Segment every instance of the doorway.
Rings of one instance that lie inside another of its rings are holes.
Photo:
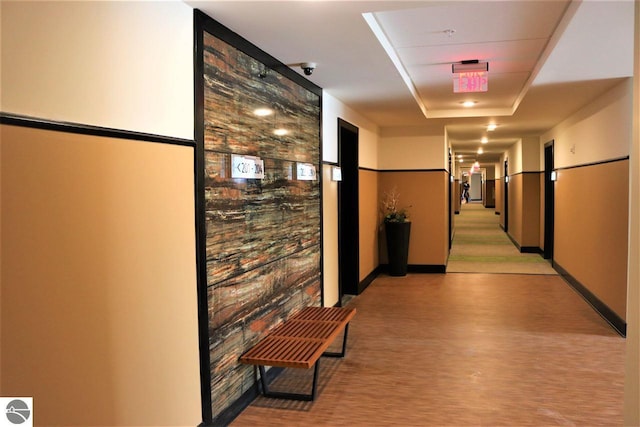
[[[545,259],[550,259],[553,266],[554,227],[554,214],[555,210],[554,183],[552,176],[554,165],[554,155],[553,151],[554,145],[554,141],[552,140],[544,145],[544,151],[544,195],[545,206],[544,213],[544,251],[543,255]]]
[[[508,159],[505,159],[504,164],[504,192],[503,190],[504,196],[503,195],[504,203],[504,231],[508,233],[508,215],[509,211],[508,206],[509,206],[508,195],[508,184],[509,180],[508,169]]]
[[[448,187],[448,226],[448,248],[450,253],[453,241],[453,222],[454,218],[453,207],[454,183],[453,168],[452,153],[451,148],[449,148],[448,157],[449,184]]]
[[[359,189],[358,146],[359,136],[357,127],[341,119],[338,119],[338,160],[342,173],[342,179],[338,186],[338,239],[339,301],[343,301],[344,295],[357,295],[359,282]]]
[[[478,173],[470,174],[469,180],[470,182],[470,200],[475,201],[481,201],[483,197],[482,190],[482,174]]]

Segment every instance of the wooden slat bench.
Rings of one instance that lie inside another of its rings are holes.
[[[242,355],[239,359],[240,363],[258,365],[263,395],[267,397],[287,399],[311,401],[315,400],[320,357],[344,357],[346,353],[346,347],[349,323],[356,313],[356,308],[318,307],[307,307],[274,329],[271,333]],[[305,394],[270,391],[265,378],[265,366],[288,368],[303,368],[308,369],[314,366],[314,373],[311,394]],[[344,330],[342,348],[341,352],[325,352],[342,330]]]

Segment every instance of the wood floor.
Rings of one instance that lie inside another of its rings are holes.
[[[450,273],[444,274],[412,274],[401,278],[380,276],[359,296],[348,303],[358,309],[350,327],[346,359],[321,359],[317,398],[315,402],[292,402],[259,397],[233,421],[233,426],[551,426],[619,426],[623,424],[624,341],[558,276],[502,274]],[[305,391],[309,388],[312,370],[291,369],[284,372],[271,386]]]

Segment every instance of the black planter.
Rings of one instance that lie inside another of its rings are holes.
[[[407,271],[410,231],[411,226],[411,222],[386,222],[385,227],[388,259],[389,271],[389,275],[394,276],[405,276]]]

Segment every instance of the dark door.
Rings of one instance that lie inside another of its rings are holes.
[[[357,295],[359,280],[359,220],[358,143],[358,128],[342,119],[338,119],[338,150],[339,162],[342,172],[342,179],[338,187],[338,251],[339,284],[340,302],[344,295]]]
[[[449,179],[448,190],[448,219],[449,217],[448,224],[449,248],[449,252],[452,246],[453,220],[453,192],[454,184],[453,179],[452,158],[452,154],[451,149],[449,149],[448,160]]]
[[[545,144],[544,152],[545,170],[544,175],[545,177],[544,182],[545,200],[544,223],[544,258],[553,260],[554,232],[554,211],[555,207],[554,190],[554,181],[552,181],[552,174],[554,167],[554,159],[553,148],[554,142],[553,140]]]
[[[509,206],[508,195],[508,183],[509,179],[508,170],[508,159],[506,159],[504,163],[504,220],[504,231],[508,233],[508,215],[509,211],[508,206]]]

